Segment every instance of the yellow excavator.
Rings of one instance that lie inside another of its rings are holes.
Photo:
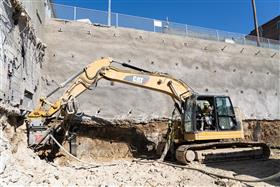
[[[49,135],[59,128],[62,128],[51,124],[51,120],[59,117],[65,119],[72,115],[77,113],[77,109],[75,99],[85,91],[96,85],[99,80],[104,79],[110,81],[118,82],[159,92],[169,95],[173,99],[175,107],[181,118],[180,123],[170,123],[166,142],[169,142],[163,151],[167,152],[172,147],[173,151],[170,151],[179,162],[186,164],[193,161],[208,162],[221,160],[251,158],[268,158],[270,155],[270,149],[266,144],[254,142],[244,142],[240,141],[244,136],[241,121],[237,119],[230,97],[226,96],[200,95],[196,93],[184,82],[164,73],[152,72],[128,64],[115,61],[110,58],[102,58],[89,64],[83,69],[68,79],[57,88],[45,97],[41,98],[38,106],[29,114],[27,119],[28,135],[28,142],[29,146],[39,148],[44,146],[50,144],[50,140]],[[57,91],[65,86],[72,81],[72,84],[56,102],[50,103],[47,99]],[[121,69],[112,65],[115,63],[126,68]],[[204,110],[206,106],[208,110]]]

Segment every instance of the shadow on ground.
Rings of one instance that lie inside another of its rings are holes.
[[[90,138],[93,139],[97,139],[109,142],[116,142],[123,143],[127,144],[130,148],[130,153],[131,151],[133,157],[137,157],[154,158],[156,154],[155,149],[155,143],[147,139],[147,138],[143,131],[137,125],[133,125],[129,123],[119,125],[103,119],[94,117],[90,123],[75,121],[72,122],[75,127],[74,131],[77,135],[77,136]]]
[[[236,175],[237,179],[239,175],[245,175],[252,176],[258,178],[262,178],[270,176],[280,171],[280,159],[270,158],[272,159],[266,160],[248,160],[236,161],[228,162],[216,163],[212,163],[206,164],[206,166],[214,168],[222,169],[223,170],[232,171],[236,173]],[[271,181],[267,181],[267,184],[268,183],[275,186],[280,186],[280,178]],[[255,183],[252,183],[253,187],[254,186],[253,184]]]

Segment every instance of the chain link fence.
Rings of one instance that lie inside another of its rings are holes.
[[[234,43],[246,45],[250,45],[257,46],[257,37],[255,36],[248,35],[218,30],[206,28],[184,24],[172,22],[141,17],[128,15],[117,13],[111,13],[111,26],[129,28],[154,32],[171,34],[191,37],[225,42],[230,43]],[[73,20],[85,22],[102,25],[108,25],[108,12],[104,11],[83,8],[63,5],[57,4],[52,4],[53,8],[53,17],[55,18],[67,20]],[[280,41],[264,38],[260,38],[260,46],[265,48],[280,49]]]

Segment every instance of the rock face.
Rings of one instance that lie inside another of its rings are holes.
[[[245,135],[245,139],[252,141],[258,141],[267,143],[272,146],[276,146],[279,147],[280,143],[280,121],[274,120],[270,121],[264,120],[259,121],[253,120],[246,120],[243,122],[243,126]]]
[[[20,0],[20,2],[17,0],[9,1],[11,0],[0,1],[0,10],[1,14],[0,21],[0,94],[0,103],[8,104],[11,106],[15,106],[22,110],[32,110],[40,97],[41,69],[44,61],[45,49],[45,45],[42,41],[43,34],[42,27],[45,21],[46,15],[50,4],[43,0],[32,1]]]

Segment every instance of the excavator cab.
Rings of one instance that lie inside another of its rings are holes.
[[[234,111],[230,97],[226,96],[193,95],[191,97],[187,98],[184,104],[184,110],[182,120],[183,137],[176,137],[178,138],[176,150],[176,159],[180,162],[186,164],[195,160],[200,162],[227,161],[225,160],[260,158],[268,158],[270,154],[270,149],[266,144],[254,142],[246,143],[239,140],[244,138],[241,122],[237,118]],[[224,141],[227,139],[236,139],[239,141]]]
[[[198,135],[206,132],[210,135],[212,131],[216,136],[215,138],[213,135],[212,139],[227,139],[226,133],[228,135],[230,131],[234,132],[236,138],[243,138],[243,134],[241,131],[241,124],[236,118],[230,97],[226,96],[220,96],[198,95],[193,95],[187,99],[185,103],[183,116],[182,118],[184,126],[184,134],[189,136],[194,134]],[[191,136],[196,138],[186,138],[187,142],[188,141],[200,140],[199,136]],[[232,138],[232,136],[228,136],[228,138]],[[238,135],[235,133],[239,131]]]

